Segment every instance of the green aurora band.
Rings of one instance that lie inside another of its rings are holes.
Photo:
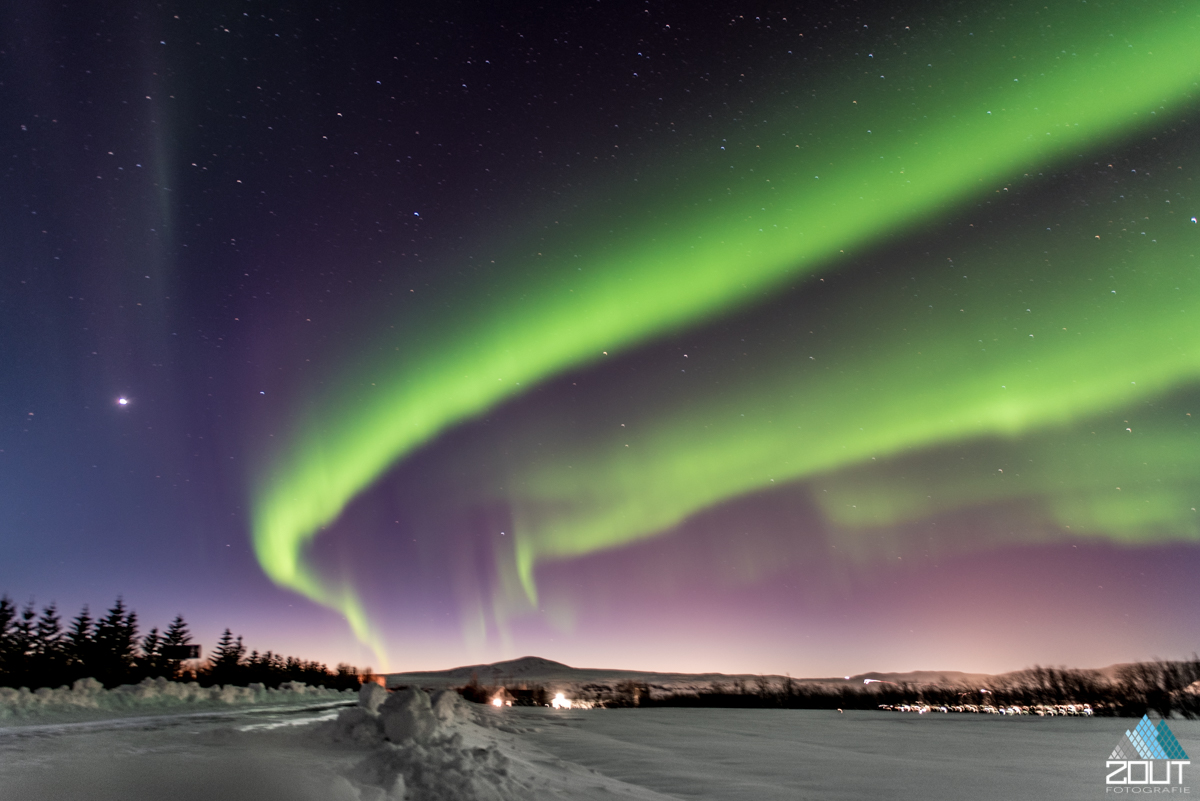
[[[255,485],[252,544],[270,579],[343,613],[360,640],[383,653],[353,586],[323,578],[304,556],[314,536],[390,466],[433,437],[555,374],[759,301],[784,285],[931,220],[971,197],[1089,149],[1152,129],[1191,103],[1200,71],[1200,13],[1192,3],[1088,5],[1046,9],[1034,3],[1006,10],[1006,20],[979,19],[968,60],[946,56],[944,44],[916,30],[907,49],[887,63],[887,79],[872,74],[830,83],[804,101],[776,109],[751,141],[730,143],[728,151],[682,160],[604,200],[606,210],[575,213],[551,235],[541,229],[497,255],[495,275],[485,276],[471,298],[445,287],[436,318],[414,312],[397,325],[403,338],[391,358],[365,365],[296,416],[286,445],[272,456]],[[1086,349],[1046,344],[1043,372],[997,397],[995,387],[1013,373],[999,359],[962,374],[930,357],[923,364],[933,379],[967,385],[954,394],[975,399],[963,407],[939,404],[935,391],[891,404],[887,421],[855,440],[804,444],[807,454],[770,478],[789,479],[956,438],[1018,432],[1168,389],[1196,373],[1195,339],[1141,361],[1144,349],[1113,342],[1122,359],[1138,359],[1137,385],[1124,386]],[[553,474],[530,477],[531,502],[521,507],[514,577],[527,597],[534,598],[533,569],[538,560],[579,554],[653,534],[702,506],[762,486],[774,458],[745,446],[738,431],[715,432],[704,450],[712,459],[743,453],[739,472],[677,457],[671,449],[678,431],[698,432],[682,423],[662,429],[660,459],[680,461],[659,491],[685,494],[672,509],[643,509],[629,472],[601,458],[595,487],[630,488],[632,495],[607,514],[583,486],[559,486]],[[863,397],[858,378],[848,375],[809,388],[802,416],[811,420]],[[1149,329],[1143,341],[1171,341],[1179,326],[1126,297],[1132,321]],[[538,498],[571,498],[572,513],[547,517]],[[860,378],[886,369],[866,354]],[[1079,383],[1064,392],[1062,366]],[[694,482],[705,483],[705,492],[686,492]]]
[[[503,565],[498,605],[518,612],[537,599],[532,572],[539,563],[585,555],[670,529],[697,512],[745,494],[821,476],[807,487],[826,518],[842,529],[886,528],[959,507],[1034,498],[1055,525],[1137,542],[1200,537],[1200,481],[1187,404],[1149,405],[1200,382],[1200,226],[1181,210],[1195,199],[1200,161],[1191,159],[1162,168],[1167,178],[1146,180],[1146,195],[1079,211],[1042,216],[1036,226],[1010,227],[937,266],[892,265],[893,276],[854,293],[852,308],[833,304],[802,319],[821,337],[773,340],[769,354],[742,368],[721,369],[720,391],[673,393],[666,380],[642,379],[627,407],[620,435],[579,436],[572,421],[545,419],[516,439],[555,443],[549,454],[510,452],[506,483],[516,538],[512,562]],[[691,352],[691,369],[735,355]]]
[[[1170,397],[1165,403],[1135,404],[1127,415],[1110,415],[1055,431],[1040,431],[1024,437],[936,449],[881,463],[871,463],[827,476],[814,484],[813,497],[828,520],[848,530],[880,530],[929,518],[955,508],[1033,501],[1036,516],[1056,527],[1084,536],[1097,536],[1134,543],[1200,538],[1200,447],[1200,399],[1193,390],[1189,396]]]

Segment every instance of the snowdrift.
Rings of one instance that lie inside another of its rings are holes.
[[[334,741],[371,748],[366,757],[350,770],[346,777],[358,788],[364,801],[371,799],[421,799],[425,801],[507,801],[523,798],[529,785],[514,778],[510,759],[493,744],[482,738],[479,723],[487,723],[456,692],[445,690],[430,695],[417,688],[389,694],[377,685],[369,684],[360,689],[358,706],[343,710],[324,732]]]
[[[96,720],[108,717],[218,710],[232,706],[279,705],[326,701],[352,701],[355,697],[354,691],[337,691],[290,681],[275,689],[252,683],[249,687],[227,686],[202,687],[194,682],[185,683],[169,681],[163,678],[147,679],[135,685],[124,685],[107,691],[95,678],[76,680],[70,687],[27,689],[0,688],[0,724],[28,722],[62,722],[72,720]]]

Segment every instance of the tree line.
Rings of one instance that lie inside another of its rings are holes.
[[[651,695],[646,685],[619,688],[614,705],[681,707],[725,707],[849,709],[876,709],[881,705],[928,705],[933,707],[963,705],[1019,706],[1089,704],[1098,715],[1138,717],[1151,711],[1166,719],[1176,712],[1189,719],[1200,718],[1200,693],[1188,687],[1200,680],[1200,657],[1194,656],[1189,660],[1140,662],[1121,666],[1113,678],[1104,677],[1098,671],[1037,666],[1013,675],[994,678],[987,688],[964,689],[956,686],[882,682],[841,686],[793,681],[789,677],[778,683],[761,676],[752,685],[738,679],[728,685],[715,683],[705,690]]]
[[[0,687],[59,687],[90,676],[109,688],[157,677],[198,682],[203,686],[229,684],[245,686],[257,682],[274,688],[289,680],[336,689],[358,688],[369,672],[341,663],[332,671],[322,663],[271,653],[248,652],[240,638],[227,629],[206,661],[178,658],[182,647],[194,644],[183,615],[177,615],[164,632],[154,627],[140,637],[137,613],[127,608],[120,596],[100,618],[93,618],[87,605],[65,626],[55,604],[43,607],[39,615],[32,602],[19,609],[6,594],[0,597]]]

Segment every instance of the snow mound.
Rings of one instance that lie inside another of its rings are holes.
[[[420,799],[424,801],[513,801],[523,797],[522,786],[509,774],[509,759],[494,746],[480,747],[467,747],[458,733],[429,738],[424,744],[408,740],[400,744],[385,743],[351,770],[347,777],[360,787],[363,801],[399,801],[403,799]]]
[[[432,697],[417,687],[389,694],[376,686],[375,690],[361,689],[358,706],[341,711],[324,731],[335,742],[375,748],[345,775],[359,789],[362,801],[400,801],[405,798],[426,801],[514,801],[523,797],[521,784],[511,777],[509,759],[493,743],[484,746],[468,744],[462,734],[477,734],[472,709],[455,691],[438,691]]]
[[[431,704],[434,716],[444,724],[450,724],[458,722],[473,722],[475,718],[474,712],[468,703],[456,692],[452,690],[439,690],[432,695]]]
[[[374,745],[384,741],[384,731],[382,723],[377,714],[364,707],[352,707],[341,711],[329,729],[329,736],[334,742],[364,745]]]
[[[365,685],[360,691],[358,706],[342,710],[326,731],[335,742],[369,745],[388,741],[398,744],[406,742],[425,743],[439,738],[443,740],[459,725],[474,722],[474,714],[467,703],[455,692],[445,690],[436,692],[432,697],[417,687],[394,693],[388,693],[377,685]]]
[[[387,699],[388,695],[387,691],[380,685],[373,683],[368,683],[361,686],[358,696],[358,705],[363,708],[373,713],[377,712],[380,705]]]
[[[418,688],[412,688],[392,694],[379,708],[379,713],[385,734],[390,741],[399,743],[410,740],[418,743],[428,741],[438,729],[439,721],[434,715],[429,695]]]
[[[78,679],[69,687],[30,689],[0,688],[0,722],[81,719],[96,719],[119,716],[188,711],[200,711],[237,705],[276,705],[323,701],[351,700],[353,691],[338,691],[309,686],[299,682],[286,682],[276,689],[253,683],[248,687],[226,686],[201,687],[198,683],[173,682],[164,678],[146,679],[135,685],[124,685],[107,691],[95,678]]]

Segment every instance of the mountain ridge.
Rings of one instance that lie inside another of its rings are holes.
[[[903,672],[873,671],[849,676],[800,678],[773,674],[686,673],[575,667],[542,657],[532,655],[491,663],[460,666],[443,670],[403,672],[384,674],[388,687],[415,685],[426,687],[448,687],[465,685],[473,679],[483,685],[539,684],[568,686],[607,685],[633,681],[664,689],[697,689],[741,681],[749,685],[764,680],[775,682],[791,681],[802,684],[838,685],[876,683],[939,685],[958,687],[978,687],[1017,680],[1027,676],[1032,668],[997,674],[973,673],[949,670],[919,670]],[[1105,680],[1112,680],[1123,665],[1112,665],[1104,668],[1078,668]]]

